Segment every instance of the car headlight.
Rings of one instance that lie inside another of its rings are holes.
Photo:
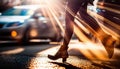
[[[38,34],[37,30],[36,29],[32,29],[30,32],[30,36],[33,37],[37,36]]]
[[[24,23],[16,22],[11,22],[13,23],[8,23],[3,26],[5,27],[13,27],[20,26]]]
[[[11,35],[12,37],[16,37],[18,35],[17,31],[13,30],[12,32],[11,30]]]

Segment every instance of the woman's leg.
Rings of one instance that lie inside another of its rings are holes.
[[[55,60],[59,58],[63,58],[63,62],[65,62],[67,57],[68,57],[68,52],[67,53],[68,45],[72,36],[74,28],[73,26],[75,26],[73,25],[74,24],[74,16],[70,12],[71,12],[75,14],[78,12],[80,5],[81,4],[82,0],[68,0],[67,8],[66,8],[66,17],[65,20],[66,22],[65,23],[66,23],[66,29],[65,28],[64,41],[63,41],[63,45],[61,45],[60,49],[58,51],[57,53],[53,56],[52,55],[48,55],[48,58],[52,59],[52,60]],[[83,0],[84,1],[84,0]],[[68,10],[69,9],[69,10]]]
[[[81,17],[82,20],[86,22],[85,23],[93,29],[96,33],[93,33],[93,35],[94,35],[99,39],[100,39],[106,50],[108,54],[108,57],[111,58],[114,52],[114,48],[116,41],[111,35],[109,35],[102,30],[102,29],[94,18],[87,13],[87,3],[86,3],[80,7],[79,13]],[[92,31],[88,28],[88,29],[90,32]],[[84,24],[83,23],[83,25],[84,25]]]

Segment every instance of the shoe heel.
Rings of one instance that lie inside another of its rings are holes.
[[[66,62],[67,58],[62,58],[62,61],[63,63]]]

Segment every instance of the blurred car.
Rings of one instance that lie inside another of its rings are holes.
[[[29,8],[25,6],[16,6],[14,7],[9,9],[3,12],[1,12],[0,17],[0,40],[14,40],[20,42],[27,42],[31,39],[50,39],[52,41],[60,41],[62,38],[62,34],[60,29],[57,25],[56,23],[54,27],[49,17],[45,17],[45,16],[41,14],[43,13],[35,13],[36,9],[39,9],[36,7],[30,7],[29,5]]]
[[[88,13],[96,19],[96,20],[102,28],[103,30],[109,34],[113,35],[116,39],[120,40],[120,0],[98,0],[98,3],[97,0],[95,3],[94,1],[94,6],[90,5],[88,7]]]
[[[14,6],[18,6],[18,5],[22,4],[22,0],[0,0],[0,12],[5,10]]]
[[[120,34],[119,30],[120,32],[119,28],[120,24],[120,0],[97,0],[99,1],[95,3],[97,4],[93,5],[95,6],[89,5],[88,8],[90,15],[91,15],[97,19],[100,23],[112,30],[119,34]]]
[[[94,6],[90,5],[88,7],[88,13],[96,19],[99,24],[100,22],[100,26],[101,25],[103,29],[108,30],[105,32],[111,32],[109,33],[113,34],[118,37],[120,36],[120,31],[119,33],[120,29],[119,27],[120,25],[120,0],[98,0],[98,2],[96,2],[96,4]]]

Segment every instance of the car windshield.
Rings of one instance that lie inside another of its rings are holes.
[[[16,8],[11,8],[1,13],[2,16],[23,16],[32,15],[33,14],[32,10],[28,9],[24,9]]]

